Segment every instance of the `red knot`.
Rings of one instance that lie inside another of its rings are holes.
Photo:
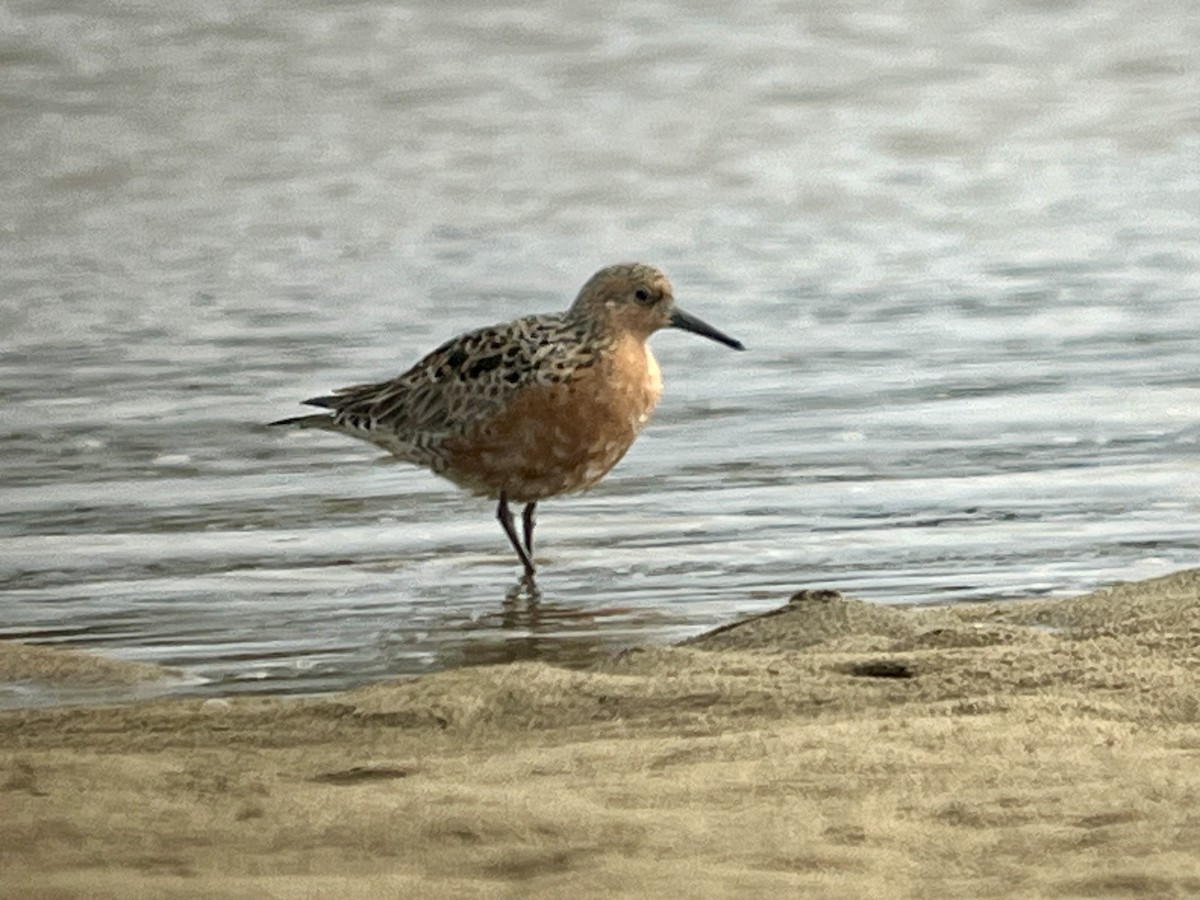
[[[540,500],[593,487],[625,455],[653,411],[661,394],[660,368],[645,341],[655,332],[666,327],[679,328],[741,350],[743,344],[676,307],[671,284],[660,270],[644,264],[619,264],[602,269],[589,279],[565,313],[529,316],[469,332],[447,341],[395,379],[349,387],[303,402],[330,412],[284,419],[270,424],[318,428],[355,437],[379,446],[400,460],[423,466],[468,491],[498,501],[497,516],[529,579],[534,575],[533,538],[536,505]],[[509,501],[523,503],[523,542],[518,539]]]

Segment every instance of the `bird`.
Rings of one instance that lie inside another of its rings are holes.
[[[646,341],[654,332],[670,327],[697,334],[739,351],[744,344],[677,307],[671,282],[658,268],[637,262],[603,267],[588,279],[565,313],[532,315],[470,331],[446,341],[394,379],[346,387],[302,402],[325,411],[282,419],[269,425],[321,429],[371,442],[401,461],[421,466],[472,493],[496,501],[496,515],[530,582],[534,578],[533,537],[537,504],[544,499],[585,490],[599,482],[626,454],[659,401],[662,388],[660,368]],[[509,502],[523,503],[521,540],[518,536]]]

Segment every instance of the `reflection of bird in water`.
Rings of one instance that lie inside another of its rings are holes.
[[[536,569],[532,560],[535,509],[539,500],[592,487],[624,456],[650,415],[661,394],[660,370],[645,340],[662,327],[680,328],[741,350],[741,343],[676,307],[670,282],[658,269],[643,264],[622,264],[601,269],[585,285],[565,313],[531,316],[465,333],[443,344],[393,380],[350,387],[304,402],[331,412],[288,418],[271,424],[321,428],[373,442],[399,459],[421,465],[472,492],[498,500],[497,517],[530,578]],[[509,508],[509,500],[524,503],[522,545]]]

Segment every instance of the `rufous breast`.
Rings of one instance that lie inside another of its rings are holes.
[[[629,449],[658,402],[662,389],[660,368],[644,341],[629,335],[618,340],[590,366],[576,370],[566,382],[528,386],[515,395],[498,414],[463,435],[448,439],[444,447],[446,466],[442,474],[466,489],[493,498],[504,494],[513,501],[530,502],[591,487],[616,465]]]

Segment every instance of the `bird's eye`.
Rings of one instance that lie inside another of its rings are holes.
[[[635,290],[634,295],[636,300],[641,303],[648,303],[651,299],[651,294],[645,287],[640,287]]]

